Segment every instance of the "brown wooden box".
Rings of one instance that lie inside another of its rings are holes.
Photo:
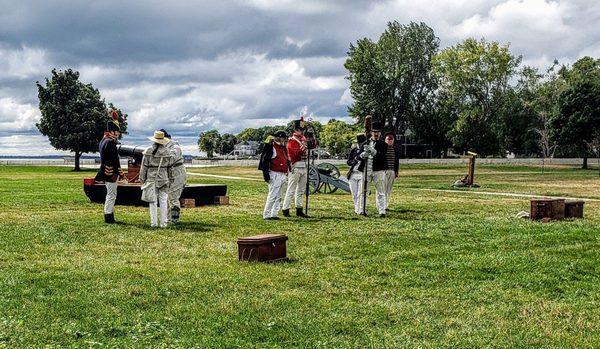
[[[561,220],[565,218],[565,199],[551,199],[535,199],[531,200],[531,211],[530,216],[532,220],[539,220],[546,219],[557,220]]]
[[[238,246],[238,257],[240,261],[250,261],[269,262],[284,261],[288,260],[286,248],[286,242],[289,238],[284,234],[263,234],[259,235],[239,238],[237,242]]]
[[[196,207],[196,200],[192,198],[190,198],[180,199],[181,205],[184,208],[192,208]]]
[[[565,217],[568,218],[583,218],[584,205],[585,201],[568,201],[566,202],[565,203]]]
[[[216,196],[215,199],[215,204],[218,205],[228,205],[229,203],[229,197],[227,196]]]
[[[557,220],[561,220],[565,218],[565,199],[553,199],[552,202],[552,208],[553,206],[552,213],[552,217],[550,218]]]
[[[531,202],[531,207],[530,218],[533,220],[540,220],[546,218],[553,219],[553,206],[552,199],[532,199]]]

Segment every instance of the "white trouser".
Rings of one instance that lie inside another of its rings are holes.
[[[157,211],[158,209],[157,204],[161,205],[160,206],[160,227],[163,228],[167,226],[168,212],[168,196],[169,186],[166,185],[160,188],[156,188],[157,202],[153,202],[149,203],[149,209],[151,224],[152,227],[156,227],[158,225],[157,218]]]
[[[179,211],[181,206],[180,202],[180,198],[183,190],[186,184],[186,175],[184,171],[183,174],[175,177],[173,181],[169,186],[168,199],[168,203],[169,211],[171,211],[173,216],[172,210]]]
[[[268,193],[263,213],[263,218],[277,217],[281,204],[281,190],[286,180],[286,174],[279,172],[269,171],[270,180],[268,184]]]
[[[303,204],[302,199],[304,195],[306,190],[307,176],[307,169],[303,167],[292,168],[292,172],[288,176],[288,185],[283,204],[283,210],[289,210],[291,206],[292,197],[294,197],[295,205],[296,208],[302,208]]]
[[[105,182],[106,189],[107,193],[105,198],[104,209],[104,214],[112,214],[114,210],[115,203],[117,196],[117,182]]]
[[[369,187],[371,182],[374,182],[376,191],[376,204],[379,214],[385,214],[387,205],[386,201],[386,180],[385,171],[375,171],[368,174],[367,177],[367,188]],[[360,209],[362,213],[362,207],[363,201],[361,197],[361,202]],[[363,185],[361,180],[361,189]]]
[[[353,171],[350,177],[349,181],[349,185],[354,205],[354,209],[355,213],[360,214],[362,211],[362,195],[363,191],[361,186],[363,174],[361,172]]]
[[[389,206],[390,200],[392,192],[393,185],[395,180],[395,171],[393,170],[387,170],[385,171],[386,195],[386,210]]]

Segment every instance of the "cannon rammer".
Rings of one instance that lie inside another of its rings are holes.
[[[146,206],[149,204],[141,200],[141,184],[139,178],[139,174],[145,148],[141,146],[133,146],[120,144],[117,146],[120,157],[127,157],[127,171],[124,172],[118,182],[117,196],[116,205],[122,205]],[[188,184],[184,189],[180,198],[181,202],[185,199],[193,199],[196,206],[215,204],[216,197],[226,196],[227,192],[227,186],[220,184]],[[91,201],[97,203],[104,203],[106,192],[104,182],[98,182],[93,178],[84,178],[84,192]]]

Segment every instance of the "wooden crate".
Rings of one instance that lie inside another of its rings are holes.
[[[229,197],[227,196],[216,196],[215,198],[215,202],[213,202],[217,205],[228,205],[229,203]]]
[[[552,216],[551,218],[555,220],[561,220],[565,218],[565,199],[553,199],[552,202]]]
[[[568,218],[583,218],[584,204],[586,203],[583,201],[569,201],[565,202],[565,217]]]
[[[284,234],[263,234],[259,235],[239,238],[237,242],[238,246],[238,257],[240,261],[248,261],[271,262],[284,261],[288,260],[286,248],[286,242],[289,238]]]
[[[548,220],[561,220],[565,218],[565,199],[551,199],[535,199],[531,200],[531,209],[530,216],[532,220],[540,220],[544,219]]]
[[[196,207],[196,200],[192,198],[186,198],[180,200],[181,206],[183,208],[192,208]]]
[[[532,199],[531,202],[531,207],[530,218],[533,220],[541,220],[545,218],[552,219],[553,215],[553,208],[552,199]]]

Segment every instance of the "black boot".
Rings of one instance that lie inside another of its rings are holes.
[[[309,218],[308,217],[303,211],[303,208],[296,208],[296,216],[305,218]]]
[[[282,210],[283,216],[288,217],[292,216],[290,214],[290,210],[288,209],[284,209]]]
[[[171,211],[171,222],[176,223],[178,223],[180,218],[180,208],[175,206],[174,206]]]
[[[105,223],[109,224],[113,224],[115,223],[114,214],[112,213],[108,214],[104,214]]]

